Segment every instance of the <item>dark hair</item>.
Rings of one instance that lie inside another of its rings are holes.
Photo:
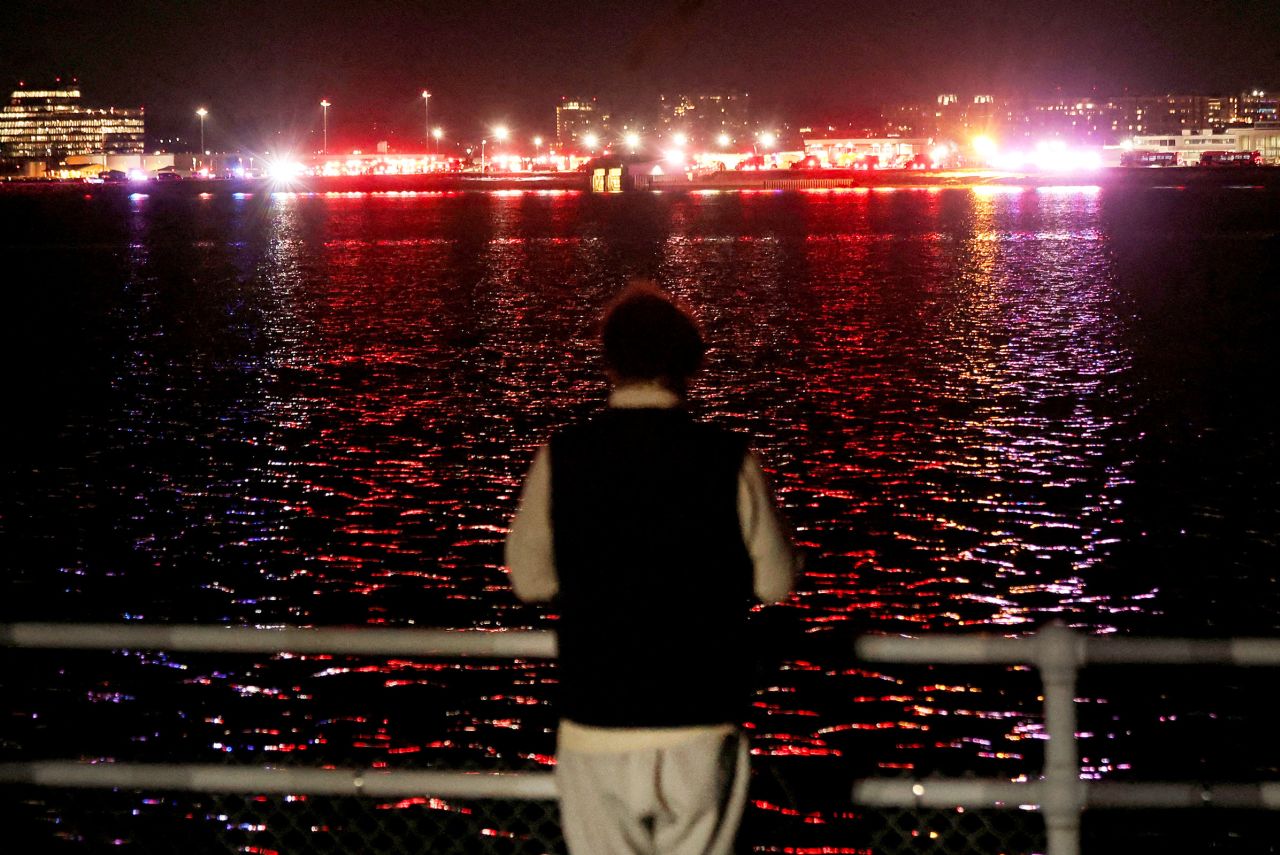
[[[606,367],[622,380],[660,380],[679,392],[700,367],[705,350],[703,338],[692,316],[652,283],[645,281],[634,281],[610,304],[601,322],[601,337]]]

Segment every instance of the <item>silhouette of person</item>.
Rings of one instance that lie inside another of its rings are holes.
[[[731,852],[746,800],[750,754],[740,727],[751,699],[751,650],[746,638],[748,612],[756,601],[775,602],[789,596],[796,564],[757,459],[742,436],[693,418],[684,406],[689,381],[700,367],[706,347],[694,319],[651,283],[638,282],[623,291],[603,317],[601,336],[605,366],[612,388],[607,407],[592,418],[561,430],[535,454],[506,543],[506,560],[515,592],[523,601],[555,601],[558,611],[560,698],[557,775],[564,837],[573,855],[716,855]]]

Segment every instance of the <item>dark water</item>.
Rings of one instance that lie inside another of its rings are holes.
[[[824,781],[891,772],[1034,776],[1041,758],[1034,674],[912,671],[855,663],[850,641],[863,631],[1027,631],[1056,618],[1088,632],[1204,636],[1275,635],[1280,626],[1276,373],[1280,316],[1280,193],[1249,188],[1173,189],[1047,188],[602,196],[572,193],[288,195],[0,196],[9,395],[1,509],[8,581],[2,619],[553,627],[546,612],[515,602],[501,568],[501,542],[530,453],[556,426],[599,407],[606,393],[591,340],[594,317],[631,274],[651,275],[697,310],[713,347],[696,395],[698,412],[753,436],[809,561],[792,602],[758,614],[764,663],[753,721],[757,750],[794,778],[820,767]],[[280,657],[256,662],[133,654],[25,654],[7,711],[6,755],[206,760],[534,766],[553,752],[552,667],[535,663],[423,663]],[[1085,769],[1102,777],[1228,779],[1274,776],[1280,747],[1260,705],[1259,677],[1142,673],[1082,686]],[[817,821],[838,823],[839,810],[818,807]]]

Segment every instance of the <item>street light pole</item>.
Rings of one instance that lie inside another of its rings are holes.
[[[205,108],[202,107],[197,109],[196,113],[200,121],[200,153],[202,157],[205,150],[205,118],[208,112]]]
[[[324,135],[323,154],[327,155],[327,117],[328,109],[332,104],[326,99],[322,99],[321,104],[323,111],[323,131]]]
[[[504,142],[508,139],[509,133],[508,128],[503,124],[492,129],[496,142]]]
[[[429,101],[431,94],[429,91],[424,89],[420,95],[424,100],[424,128],[425,132],[424,143],[429,145],[431,136],[429,118]]]
[[[481,144],[482,164],[482,173],[486,172],[485,147],[487,143],[487,139],[482,138]]]

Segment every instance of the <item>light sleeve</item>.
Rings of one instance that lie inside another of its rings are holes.
[[[513,589],[517,597],[526,602],[543,602],[551,600],[558,593],[558,578],[555,565],[551,519],[551,470],[549,446],[544,445],[537,452],[526,476],[518,506],[505,542],[505,562],[508,568]]]
[[[768,604],[784,601],[792,590],[798,559],[783,528],[763,471],[755,454],[747,453],[739,475],[738,498],[738,513],[744,541],[754,567],[754,590],[758,599]]]

